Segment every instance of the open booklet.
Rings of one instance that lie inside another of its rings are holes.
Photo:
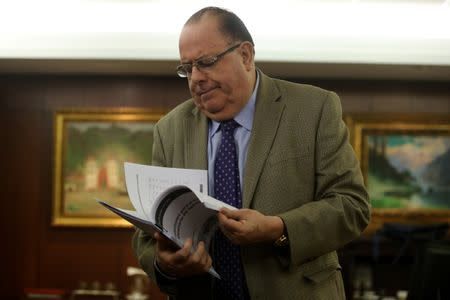
[[[150,234],[157,232],[161,233],[181,248],[187,238],[192,238],[194,249],[200,241],[204,242],[207,250],[217,227],[217,211],[224,206],[230,209],[236,208],[207,195],[207,170],[201,170],[170,168],[150,166],[125,162],[124,167],[125,179],[128,195],[135,210],[128,210],[112,206],[106,202],[99,199],[96,200],[102,205],[137,227]],[[209,273],[216,277],[221,278],[212,267]]]

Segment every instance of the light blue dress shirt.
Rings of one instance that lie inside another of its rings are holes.
[[[238,154],[239,180],[240,178],[241,196],[243,193],[243,178],[244,170],[251,133],[255,109],[256,97],[257,91],[259,84],[259,75],[257,72],[257,78],[254,90],[249,100],[246,105],[233,119],[241,126],[234,131],[234,137]],[[219,129],[221,123],[210,119],[209,124],[208,147],[208,194],[214,197],[214,166],[218,148],[222,135],[221,131]]]

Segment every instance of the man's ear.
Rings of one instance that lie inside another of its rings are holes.
[[[249,42],[243,42],[239,50],[243,61],[243,63],[246,67],[246,68],[249,72],[252,68],[254,63],[254,49],[253,45]]]

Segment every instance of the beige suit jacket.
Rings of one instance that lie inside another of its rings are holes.
[[[280,216],[285,222],[290,242],[290,257],[279,257],[271,244],[259,244],[242,247],[242,258],[251,299],[344,299],[343,285],[336,250],[358,237],[370,220],[370,208],[359,166],[348,140],[348,131],[343,122],[339,99],[336,94],[319,88],[270,78],[260,72],[260,83],[257,96],[253,126],[243,180],[243,207],[257,210],[264,214]],[[207,169],[208,120],[194,105],[192,99],[177,107],[158,122],[154,132],[153,164],[168,167]],[[153,265],[154,255],[153,241],[144,233],[138,230],[134,237],[133,246],[142,267],[152,279],[156,278]],[[192,295],[209,297],[209,284],[206,276],[199,279],[180,280],[173,289],[165,289],[164,284],[159,281],[161,289],[169,291],[179,290],[177,299],[193,299]]]

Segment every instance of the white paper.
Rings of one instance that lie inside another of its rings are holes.
[[[131,202],[136,211],[147,217],[148,220],[155,221],[151,214],[154,203],[160,193],[171,186],[178,185],[184,185],[195,191],[202,193],[207,193],[208,187],[207,171],[203,170],[172,168],[158,167],[125,162],[124,167],[126,185]]]

